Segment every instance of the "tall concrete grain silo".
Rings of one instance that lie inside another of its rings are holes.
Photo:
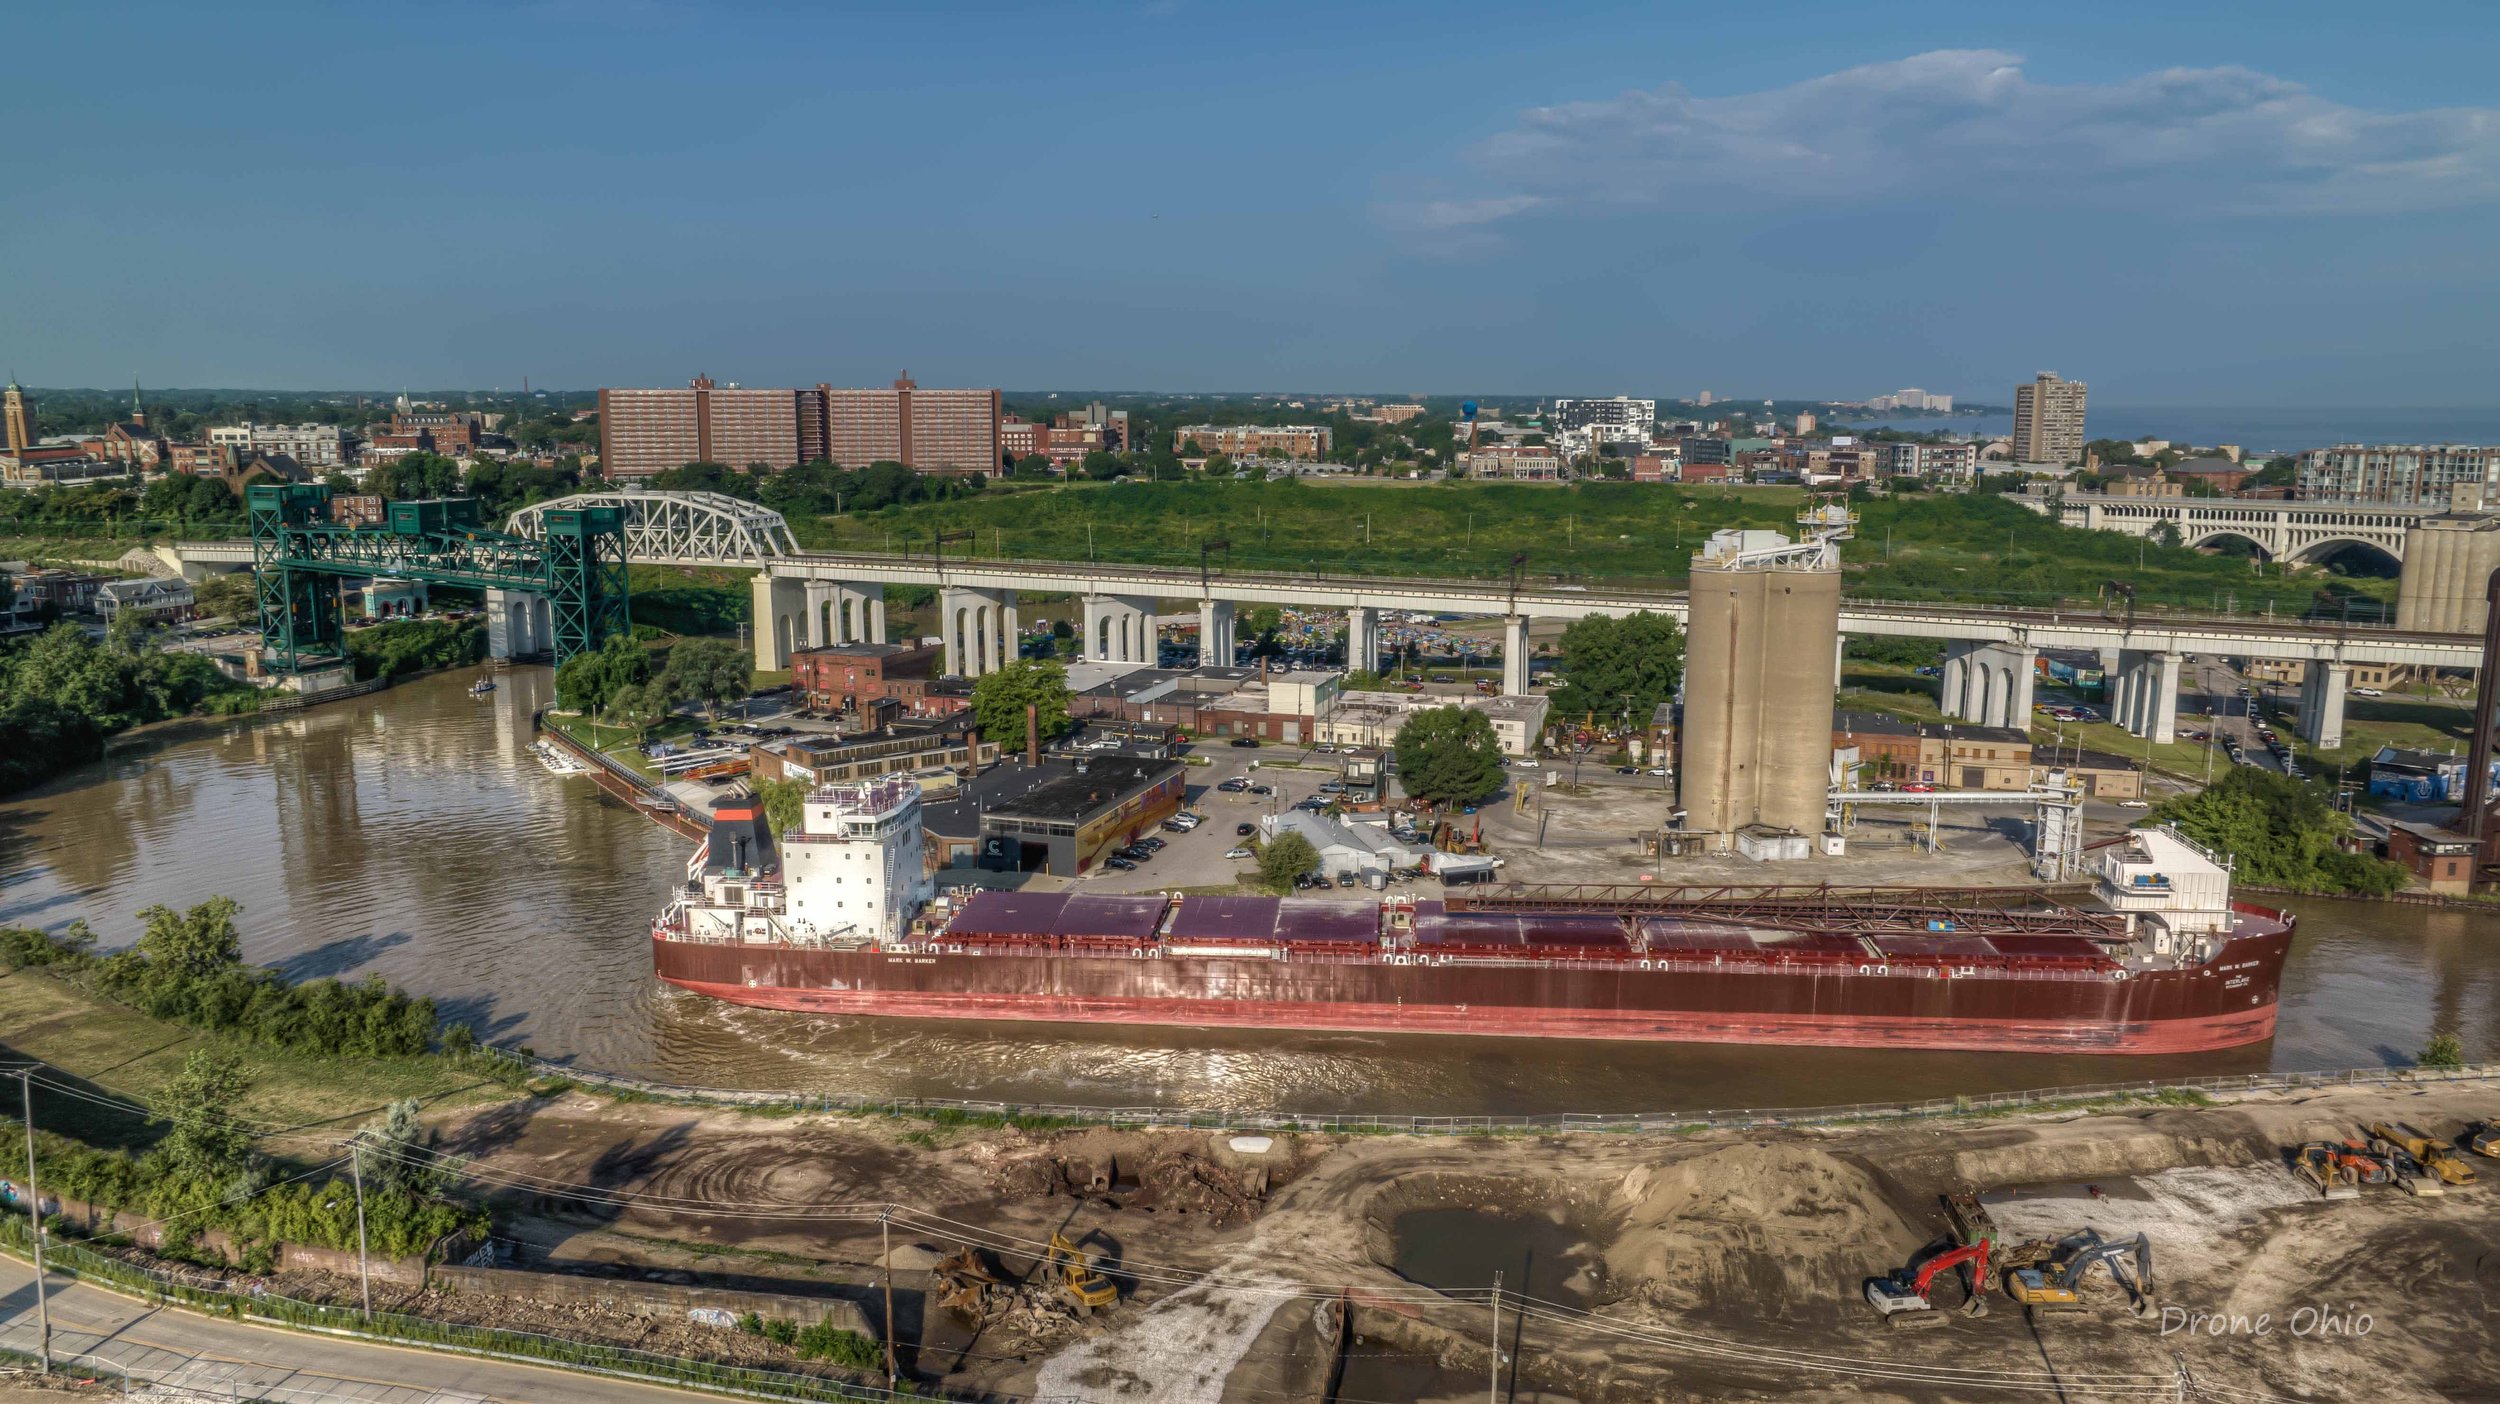
[[[1727,852],[1745,829],[1790,830],[1809,841],[1823,829],[1829,778],[1835,652],[1839,636],[1840,577],[1838,542],[1846,537],[1851,516],[1842,506],[1812,508],[1799,519],[1808,531],[1802,542],[1768,530],[1726,530],[1713,534],[1692,560],[1680,791],[1687,832],[1710,835],[1709,848]]]

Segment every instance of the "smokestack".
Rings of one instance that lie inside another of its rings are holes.
[[[1036,704],[1027,704],[1027,757],[1029,766],[1037,767],[1041,764],[1038,729],[1038,709]]]

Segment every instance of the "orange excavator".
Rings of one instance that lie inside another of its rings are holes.
[[[1865,1295],[1872,1306],[1893,1326],[1922,1325],[1940,1322],[1943,1318],[1926,1314],[1932,1310],[1931,1289],[1938,1276],[1958,1267],[1968,1266],[1963,1312],[1976,1318],[1987,1314],[1986,1285],[1991,1241],[1981,1238],[1933,1255],[1921,1262],[1865,1282]]]

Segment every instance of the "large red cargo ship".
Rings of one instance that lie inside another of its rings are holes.
[[[746,1005],[845,1015],[2041,1052],[2170,1053],[2231,1047],[2270,1038],[2294,921],[2285,914],[2229,901],[2229,866],[2169,829],[2143,829],[2102,850],[2093,899],[2061,904],[2027,890],[1792,887],[1466,888],[1370,901],[987,891],[904,918],[891,894],[877,917],[826,922],[827,891],[796,895],[757,813],[724,809],[682,892],[652,928],[656,973],[670,985]],[[800,872],[849,870],[812,852]],[[843,841],[801,833],[794,844]]]

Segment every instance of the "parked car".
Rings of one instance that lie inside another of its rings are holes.
[[[1255,795],[1264,796],[1272,795],[1274,791],[1273,787],[1265,784],[1256,784],[1249,787],[1248,793]]]
[[[1320,783],[1317,793],[1324,794],[1343,794],[1348,787],[1341,781],[1331,780]]]
[[[1247,822],[1243,822],[1236,825],[1236,837],[1247,837],[1253,835],[1256,831],[1256,824]]]
[[[1630,766],[1619,766],[1615,768],[1615,772],[1621,775],[1637,775],[1641,773],[1640,767]]]
[[[1104,859],[1103,867],[1119,871],[1134,871],[1137,865],[1134,861],[1115,855]]]
[[[1358,882],[1357,874],[1350,870],[1339,874],[1336,883],[1339,888],[1351,888],[1356,886]]]
[[[1226,851],[1224,857],[1228,860],[1241,860],[1251,858],[1253,854],[1253,850],[1245,846],[1236,846]]]
[[[2355,695],[2365,697],[2380,697],[2385,695],[2382,689],[2367,687],[2356,687],[2351,690]]]
[[[1150,852],[1158,852],[1166,846],[1167,841],[1162,839],[1149,836],[1136,841],[1135,846]]]
[[[1236,748],[1258,748],[1262,744],[1258,738],[1245,736],[1232,739],[1230,745]]]
[[[1233,793],[1237,793],[1248,790],[1250,783],[1247,779],[1240,777],[1231,777],[1219,783],[1217,787],[1220,791]]]

